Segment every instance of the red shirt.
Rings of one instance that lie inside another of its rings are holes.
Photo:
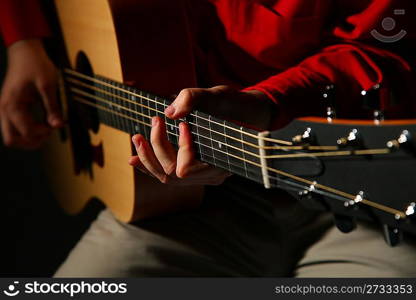
[[[6,46],[9,46],[15,42],[21,40],[33,38],[42,38],[50,35],[49,29],[41,10],[40,2],[37,0],[0,0],[0,32],[2,35]]]
[[[399,86],[401,91],[407,91],[402,96],[401,106],[393,103],[385,97],[382,104],[387,111],[405,111],[414,113],[414,98],[409,97],[415,86],[411,66],[403,58],[384,49],[391,44],[379,42],[370,34],[373,29],[385,35],[394,35],[402,29],[407,30],[407,34],[400,43],[412,41],[415,26],[410,22],[415,13],[415,0],[206,0],[202,1],[189,1],[193,18],[191,23],[196,34],[199,61],[198,66],[202,81],[205,85],[230,84],[240,88],[255,89],[265,92],[277,105],[279,114],[275,126],[281,126],[295,116],[324,112],[320,97],[321,88],[330,82],[336,85],[339,108],[338,115],[351,116],[362,103],[361,90],[370,88],[378,82],[387,87]],[[0,0],[0,29],[8,46],[16,40],[34,37],[43,37],[49,33],[37,0]],[[396,22],[396,29],[389,31],[382,28],[382,22],[385,17],[392,17]],[[405,9],[405,14],[394,15],[394,9]],[[411,100],[412,107],[403,100]]]

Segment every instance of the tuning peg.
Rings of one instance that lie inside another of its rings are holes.
[[[322,96],[323,97],[326,108],[326,115],[328,122],[332,122],[332,120],[336,118],[335,99],[336,98],[335,91],[335,86],[331,84],[332,85],[329,85],[325,86]]]
[[[326,211],[329,210],[329,206],[325,202],[321,196],[313,192],[317,183],[318,182],[313,182],[313,184],[298,193],[300,200],[305,207],[318,210],[322,210]]]
[[[359,133],[357,129],[353,129],[349,132],[348,136],[340,138],[337,140],[337,144],[342,147],[353,146],[353,147],[357,147],[362,145],[361,139],[359,137]]]
[[[396,228],[391,227],[385,224],[383,226],[383,230],[384,238],[387,244],[391,247],[393,247],[397,245],[402,241],[403,237],[402,231]]]
[[[356,224],[355,220],[351,217],[337,214],[334,214],[333,219],[334,219],[334,223],[339,230],[344,233],[348,233],[355,229],[356,228]]]
[[[384,120],[384,114],[381,108],[381,85],[377,84],[368,90],[364,90],[360,93],[363,97],[363,101],[364,107],[373,111],[373,114],[374,120],[377,124],[378,123]]]
[[[410,203],[408,207],[407,207],[405,212],[406,216],[411,217],[415,216],[416,207],[416,203],[415,202],[411,202],[413,203]]]
[[[409,145],[408,144],[411,138],[409,131],[405,130],[404,130],[397,139],[393,140],[387,142],[387,147],[393,150],[397,150],[405,145]]]
[[[292,139],[292,142],[296,145],[307,145],[312,143],[313,139],[312,132],[311,128],[307,128],[303,134],[294,136]]]

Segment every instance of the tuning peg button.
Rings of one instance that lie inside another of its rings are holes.
[[[388,142],[387,143],[387,147],[391,149],[398,149],[407,143],[408,143],[411,137],[409,131],[405,130],[404,130],[396,140],[392,140]]]
[[[415,215],[416,208],[416,204],[415,202],[411,202],[413,203],[410,203],[405,212],[406,216],[409,216],[410,217]]]
[[[292,142],[296,145],[307,145],[312,143],[313,139],[312,132],[311,128],[307,128],[303,134],[294,136],[292,139]]]
[[[337,144],[342,147],[351,146],[357,146],[361,145],[361,142],[359,138],[359,133],[357,129],[353,129],[348,135],[348,136],[340,138],[337,140]]]

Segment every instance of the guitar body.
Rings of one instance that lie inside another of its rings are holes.
[[[170,96],[178,92],[183,88],[196,85],[186,18],[179,15],[185,13],[176,0],[175,5],[163,0],[156,1],[56,0],[55,3],[71,70],[88,67],[93,73],[121,82],[127,82],[131,85],[165,96]],[[96,128],[90,129],[86,134],[89,142],[80,146],[69,125],[53,135],[46,147],[47,169],[55,195],[64,209],[71,214],[79,213],[92,198],[98,198],[122,221],[129,222],[163,213],[198,205],[202,199],[203,187],[175,187],[161,184],[155,179],[134,170],[127,162],[133,151],[130,134],[100,123]],[[64,115],[70,119],[71,99],[65,91],[65,86],[61,85],[61,99]],[[87,168],[80,168],[77,162],[79,153],[92,153],[93,158]]]

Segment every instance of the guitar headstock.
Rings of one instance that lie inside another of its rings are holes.
[[[354,229],[356,218],[382,223],[386,241],[391,245],[397,244],[400,239],[400,229],[412,233],[416,233],[416,224],[413,219],[416,197],[413,193],[413,189],[416,185],[416,120],[385,121],[381,120],[368,121],[310,118],[296,119],[285,128],[270,133],[271,140],[267,142],[267,166],[272,186],[279,186],[289,191],[307,206],[333,211],[335,223],[341,231],[347,232]]]

